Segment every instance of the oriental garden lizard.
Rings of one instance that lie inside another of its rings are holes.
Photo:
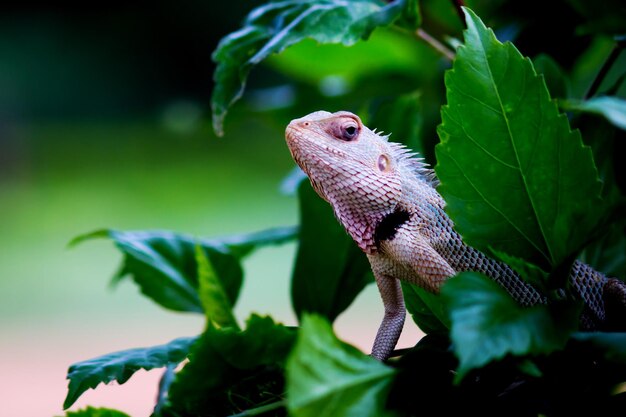
[[[400,335],[406,315],[400,281],[406,281],[438,294],[443,282],[460,271],[479,271],[502,285],[519,304],[529,306],[547,302],[547,298],[505,264],[492,259],[464,243],[460,235],[454,230],[452,221],[444,211],[445,202],[436,189],[438,183],[433,171],[403,145],[388,141],[388,137],[379,134],[363,125],[359,117],[349,112],[332,113],[319,111],[292,121],[286,129],[286,140],[293,158],[306,174],[317,193],[331,205],[337,218],[362,251],[367,255],[384,304],[384,316],[373,345],[372,356],[383,361],[390,356]],[[569,275],[571,286],[585,304],[581,319],[581,329],[586,330],[607,330],[608,324],[623,320],[626,309],[626,285],[618,279],[606,277],[585,264],[575,261]],[[618,306],[617,310],[608,306]]]

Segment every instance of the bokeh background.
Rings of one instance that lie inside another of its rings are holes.
[[[69,364],[117,350],[164,343],[176,337],[199,334],[203,325],[202,317],[165,311],[142,296],[130,281],[110,290],[108,283],[122,259],[110,241],[91,241],[70,249],[66,246],[74,236],[100,228],[134,229],[167,229],[199,236],[219,236],[297,223],[297,201],[280,191],[281,180],[294,168],[282,136],[288,119],[317,109],[324,104],[323,98],[281,111],[294,100],[294,92],[270,65],[254,70],[246,99],[227,117],[225,137],[216,138],[211,130],[209,103],[213,65],[209,56],[222,36],[238,28],[245,14],[260,1],[234,0],[226,2],[113,1],[99,6],[26,1],[0,5],[0,364],[0,415],[32,417],[60,415],[67,387],[65,376]],[[252,311],[270,314],[284,323],[295,324],[289,301],[289,278],[295,245],[260,250],[246,262],[246,281],[235,313],[243,321]],[[90,405],[116,408],[135,416],[149,416],[161,372],[139,372],[123,386],[102,386],[85,394],[72,409]],[[339,319],[336,329],[340,336],[368,350],[383,310],[374,286],[369,286],[352,308]],[[331,78],[321,86],[331,96],[343,86]],[[403,336],[404,345],[414,344],[418,333],[413,328]]]
[[[74,236],[102,228],[126,230],[166,229],[201,237],[221,236],[298,223],[297,200],[281,191],[281,183],[294,167],[283,139],[284,128],[291,119],[319,109],[356,111],[369,124],[406,140],[432,164],[440,106],[446,101],[442,73],[451,65],[425,43],[406,34],[378,28],[368,41],[349,48],[304,41],[252,70],[244,98],[233,107],[226,120],[224,137],[217,138],[211,130],[209,105],[214,67],[210,56],[222,36],[238,28],[248,11],[263,2],[259,0],[116,1],[96,5],[22,0],[0,4],[0,416],[59,416],[67,387],[65,376],[69,364],[118,350],[165,343],[177,337],[199,334],[203,325],[203,317],[166,311],[142,296],[129,280],[110,290],[108,283],[122,259],[109,240],[90,241],[70,249],[66,246]],[[583,2],[561,1],[558,8],[547,9],[543,1],[467,0],[501,40],[513,40],[524,55],[531,57],[557,97],[582,97],[615,44],[602,29],[608,8],[598,8],[598,16],[584,11]],[[291,244],[259,250],[245,262],[246,278],[235,314],[242,321],[252,312],[268,314],[287,324],[296,324],[289,300],[289,282],[295,246]],[[101,386],[84,394],[72,409],[93,405],[120,409],[135,417],[150,415],[160,371],[138,372],[124,386]],[[371,284],[336,322],[338,336],[368,351],[383,312],[376,288]],[[422,0],[425,29],[439,39],[461,38],[462,25],[450,1]],[[620,98],[626,94],[626,83],[622,77],[626,54],[622,53],[599,91],[616,84]],[[413,346],[420,334],[408,319],[399,346]],[[586,23],[588,32],[578,30]]]

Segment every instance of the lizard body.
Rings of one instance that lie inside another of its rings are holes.
[[[454,230],[452,221],[444,211],[445,202],[436,190],[437,182],[433,172],[422,161],[400,144],[388,141],[388,137],[380,135],[364,126],[358,116],[348,112],[333,113],[318,111],[291,122],[286,129],[286,140],[293,158],[307,175],[317,193],[331,204],[338,220],[368,258],[384,304],[385,312],[372,349],[372,356],[384,361],[391,354],[401,333],[406,314],[400,282],[405,280],[436,294],[446,279],[462,271],[477,271],[485,274],[503,286],[517,302],[525,306],[548,302],[546,298],[504,263],[491,259],[479,251],[463,243],[461,236]],[[585,308],[581,318],[581,328],[588,330],[602,329],[607,321],[605,305],[606,300],[616,301],[622,308],[626,307],[626,285],[617,279],[609,278],[576,260],[569,276],[574,289],[585,302]]]

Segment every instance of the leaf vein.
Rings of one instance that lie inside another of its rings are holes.
[[[503,211],[489,201],[486,197],[476,186],[471,180],[465,173],[458,162],[452,156],[448,154],[448,156],[453,162],[457,167],[467,182],[482,199],[486,203],[497,213],[503,218],[522,236],[526,239],[541,253],[545,256],[545,254],[542,249],[537,246],[535,242],[526,235],[512,220],[507,217]]]
[[[489,79],[492,85],[493,90],[500,105],[505,123],[507,128],[508,136],[511,143],[518,166],[521,167],[521,163],[520,158],[513,134],[511,130],[510,122],[506,114],[503,101],[499,90],[494,78],[488,57],[483,43],[479,41],[478,46],[482,55],[487,70],[489,74]],[[552,265],[554,262],[554,257],[552,253],[551,248],[547,241],[543,223],[541,222],[536,205],[529,190],[528,180],[520,168],[519,171],[521,178],[526,190],[526,196],[528,197],[533,214],[540,230],[544,245],[548,252],[548,257],[538,246],[533,240],[529,240],[539,251],[542,255],[547,257]],[[507,60],[510,59],[510,52],[507,56]]]

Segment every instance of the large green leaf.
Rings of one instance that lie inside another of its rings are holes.
[[[540,54],[533,59],[533,65],[537,73],[543,76],[551,96],[551,97],[563,99],[569,97],[569,93],[570,89],[568,80],[564,73],[563,69],[559,65],[552,57],[546,54]]]
[[[559,103],[562,108],[566,110],[581,112],[585,112],[599,115],[605,118],[615,126],[626,131],[626,100],[617,97],[607,96],[602,96],[583,101],[570,100],[564,101]]]
[[[573,120],[576,124],[576,128],[580,130],[583,135],[585,144],[591,148],[600,179],[603,185],[601,197],[610,204],[618,206],[622,195],[626,195],[626,184],[620,180],[626,170],[622,168],[620,157],[626,147],[626,141],[626,132],[618,129],[610,123],[604,119],[595,117],[590,114],[585,113],[577,115]]]
[[[442,108],[442,123],[437,130],[442,142],[435,148],[438,162],[436,171],[441,183],[438,189],[447,202],[447,210],[459,231],[470,245],[488,253],[490,247],[513,256],[523,258],[544,268],[556,267],[567,260],[587,242],[603,213],[603,204],[599,197],[601,187],[589,148],[583,145],[579,133],[570,129],[567,118],[559,112],[555,103],[551,100],[543,79],[536,74],[530,61],[524,58],[511,43],[502,44],[474,13],[465,8],[467,27],[464,46],[459,47],[453,67],[445,76],[448,104]]]
[[[272,54],[277,53],[289,46],[309,37],[321,43],[341,43],[345,45],[351,45],[361,39],[366,39],[376,27],[388,25],[404,12],[404,22],[419,19],[414,1],[399,0],[389,3],[379,0],[354,0],[349,2],[342,0],[274,0],[253,10],[248,16],[241,29],[223,38],[212,56],[217,65],[214,76],[215,85],[212,96],[213,125],[215,132],[220,136],[223,132],[223,120],[228,109],[243,93],[248,75],[251,69]]]
[[[116,410],[105,408],[99,408],[87,407],[86,409],[75,411],[66,412],[65,417],[131,417],[127,414]]]
[[[162,231],[120,231],[109,229],[97,231],[77,237],[71,244],[75,244],[88,239],[105,237],[110,238],[124,255],[123,265],[114,279],[114,283],[128,275],[138,284],[143,294],[162,306],[172,310],[202,313],[203,309],[198,293],[198,268],[195,248],[196,244],[202,248],[221,283],[231,305],[235,305],[243,279],[243,271],[239,260],[257,247],[274,244],[281,244],[297,236],[297,228],[279,228],[243,235],[232,236],[219,239],[198,239],[185,235]]]
[[[578,305],[564,304],[550,307],[543,305],[522,308],[498,283],[483,275],[475,272],[464,272],[447,281],[442,288],[442,294],[446,301],[450,315],[451,325],[451,337],[457,355],[460,361],[456,381],[460,380],[472,369],[481,367],[494,360],[502,359],[506,355],[530,355],[545,354],[564,347],[570,334],[578,327]]]
[[[361,290],[372,281],[369,264],[366,257],[337,221],[333,214],[331,207],[316,194],[308,181],[300,183],[298,191],[300,205],[301,227],[300,240],[293,273],[291,290],[293,307],[299,317],[304,312],[313,312],[323,315],[332,321],[349,306]]]
[[[107,384],[112,381],[116,381],[120,384],[124,383],[139,369],[149,370],[155,368],[164,367],[171,364],[178,364],[187,357],[191,345],[196,341],[197,337],[182,337],[165,344],[146,348],[136,348],[112,353],[77,363],[70,366],[67,377],[69,381],[69,390],[63,405],[64,409],[69,408],[86,390],[94,388],[101,383]]]
[[[238,328],[237,322],[232,310],[232,306],[218,276],[206,255],[200,245],[196,245],[196,259],[198,266],[198,273],[199,287],[198,289],[199,297],[208,321],[218,326],[230,326]]]
[[[287,403],[290,415],[294,417],[332,417],[357,416],[362,417],[387,415],[384,407],[387,395],[395,370],[364,354],[355,348],[338,340],[334,334],[330,325],[324,318],[314,315],[304,315],[299,337],[287,363]]]
[[[576,126],[581,130],[586,144],[591,147],[598,172],[603,184],[602,197],[616,208],[614,222],[601,236],[585,247],[579,258],[583,262],[588,264],[598,271],[610,276],[626,279],[626,219],[623,214],[619,212],[619,206],[623,204],[623,195],[626,191],[626,184],[619,179],[624,177],[624,166],[621,160],[625,143],[623,140],[626,133],[617,129],[607,121],[584,113],[575,118]]]
[[[401,282],[403,294],[407,310],[411,315],[413,320],[422,331],[427,334],[434,333],[446,333],[449,327],[449,321],[444,308],[444,304],[442,298],[438,295],[430,293],[418,286],[405,282]]]
[[[195,415],[210,416],[223,416],[230,415],[245,409],[251,409],[268,402],[273,402],[280,398],[284,390],[283,368],[288,354],[295,340],[295,331],[275,322],[271,318],[252,315],[247,322],[246,329],[242,331],[234,328],[225,328],[219,329],[210,324],[192,351],[189,362],[177,375],[169,390],[169,403],[162,411],[163,416]]]

